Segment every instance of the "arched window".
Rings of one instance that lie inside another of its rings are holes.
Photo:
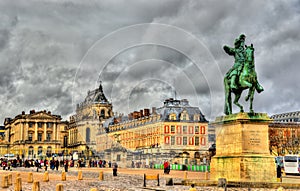
[[[103,108],[100,113],[101,118],[102,117],[105,117],[105,110]]]
[[[50,146],[47,147],[47,152],[46,154],[49,158],[51,155],[52,151],[52,147]]]
[[[33,146],[30,146],[28,151],[28,155],[31,156],[34,154],[34,150]]]
[[[88,128],[90,127],[86,128],[86,142],[89,143],[90,141],[90,128]]]
[[[42,155],[43,148],[41,147],[43,146],[39,146],[38,149],[38,155]]]

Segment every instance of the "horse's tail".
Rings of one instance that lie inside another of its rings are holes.
[[[258,93],[262,93],[260,92],[264,91],[264,89],[258,82],[257,80],[255,87],[255,88]]]

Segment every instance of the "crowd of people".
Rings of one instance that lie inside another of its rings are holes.
[[[15,158],[11,159],[7,158],[0,158],[0,167],[4,170],[10,170],[13,168],[22,167],[29,168],[36,167],[38,172],[38,169],[44,168],[47,172],[48,169],[54,170],[58,170],[60,168],[64,167],[66,171],[69,167],[74,167],[75,163],[76,163],[76,167],[84,167],[86,166],[85,161],[81,160],[82,159],[77,160],[77,163],[73,160],[66,160],[68,159],[61,160],[55,157],[52,158],[48,160],[46,159],[25,159]],[[97,167],[101,168],[108,167],[112,167],[112,165],[110,161],[108,163],[104,160],[90,160],[88,164],[88,167]]]

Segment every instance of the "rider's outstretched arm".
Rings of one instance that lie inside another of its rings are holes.
[[[224,46],[223,47],[224,51],[228,54],[232,56],[234,56],[235,52],[235,49],[230,47],[226,45]]]

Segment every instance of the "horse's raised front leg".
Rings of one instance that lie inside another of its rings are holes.
[[[240,91],[238,92],[233,93],[235,94],[234,104],[238,106],[240,108],[240,112],[244,112],[243,107],[243,106],[238,103],[239,99],[240,99],[241,95],[242,92]]]

